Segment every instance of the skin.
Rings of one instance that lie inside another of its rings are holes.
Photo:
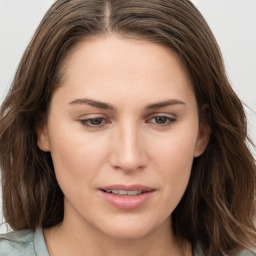
[[[190,246],[185,241],[183,250],[176,241],[171,228],[171,214],[178,204],[187,186],[190,176],[193,159],[204,152],[209,136],[208,128],[203,122],[199,122],[197,103],[190,79],[185,68],[174,52],[164,46],[140,40],[119,38],[114,36],[92,38],[78,44],[70,53],[64,64],[64,75],[60,86],[54,93],[51,101],[47,123],[37,128],[38,145],[41,150],[51,152],[57,179],[65,197],[64,202],[65,207],[64,220],[59,226],[43,230],[50,255],[112,255],[148,255],[192,255]],[[122,210],[111,205],[99,194],[99,188],[113,184],[142,184],[156,189],[153,195],[143,206],[133,210]],[[88,99],[109,104],[109,108],[104,105],[90,106]],[[156,103],[170,101],[168,106],[151,106]]]

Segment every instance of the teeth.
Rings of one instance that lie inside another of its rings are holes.
[[[127,195],[128,193],[128,191],[121,190],[117,191],[119,192],[119,195]]]
[[[138,190],[132,191],[116,190],[107,190],[108,193],[111,193],[123,196],[127,196],[127,195],[129,196],[138,195],[142,193],[144,191]]]
[[[139,194],[137,193],[141,191],[129,191],[128,192],[127,191],[128,195],[136,195]]]

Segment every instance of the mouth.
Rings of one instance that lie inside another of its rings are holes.
[[[150,187],[139,185],[133,185],[129,186],[123,185],[110,185],[112,186],[103,187],[98,190],[102,193],[100,193],[107,202],[116,207],[120,209],[126,210],[130,210],[138,208],[145,204],[153,195],[155,191],[155,189]]]
[[[134,190],[128,190],[130,191],[124,190],[104,190],[102,189],[100,190],[106,193],[109,193],[121,196],[134,196],[149,192],[150,191]]]
[[[137,184],[131,185],[127,185],[115,184],[117,185],[112,185],[100,188],[100,190],[106,193],[110,193],[121,196],[132,196],[139,195],[144,193],[151,192],[156,189],[146,186]]]

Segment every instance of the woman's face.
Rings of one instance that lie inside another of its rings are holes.
[[[170,227],[171,215],[183,195],[189,181],[193,159],[204,151],[207,143],[208,133],[207,127],[199,122],[197,103],[189,76],[181,62],[174,52],[160,45],[144,41],[119,38],[111,36],[92,38],[81,43],[70,53],[65,63],[61,85],[55,92],[51,101],[47,124],[37,129],[38,137],[38,145],[42,150],[51,152],[57,179],[65,197],[65,209],[64,220],[78,227],[82,226],[117,238],[139,238],[156,231],[160,231]]]

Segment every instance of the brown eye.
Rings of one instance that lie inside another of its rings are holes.
[[[169,120],[165,117],[161,116],[153,118],[155,119],[155,123],[160,124],[160,125],[164,124]]]
[[[170,125],[176,121],[176,119],[171,117],[165,116],[154,116],[156,117],[152,117],[150,120],[150,122],[156,125],[162,126],[166,126]]]
[[[79,121],[85,126],[92,127],[98,127],[103,125],[104,123],[104,118],[100,118],[96,117],[98,118],[93,118],[82,120]]]

